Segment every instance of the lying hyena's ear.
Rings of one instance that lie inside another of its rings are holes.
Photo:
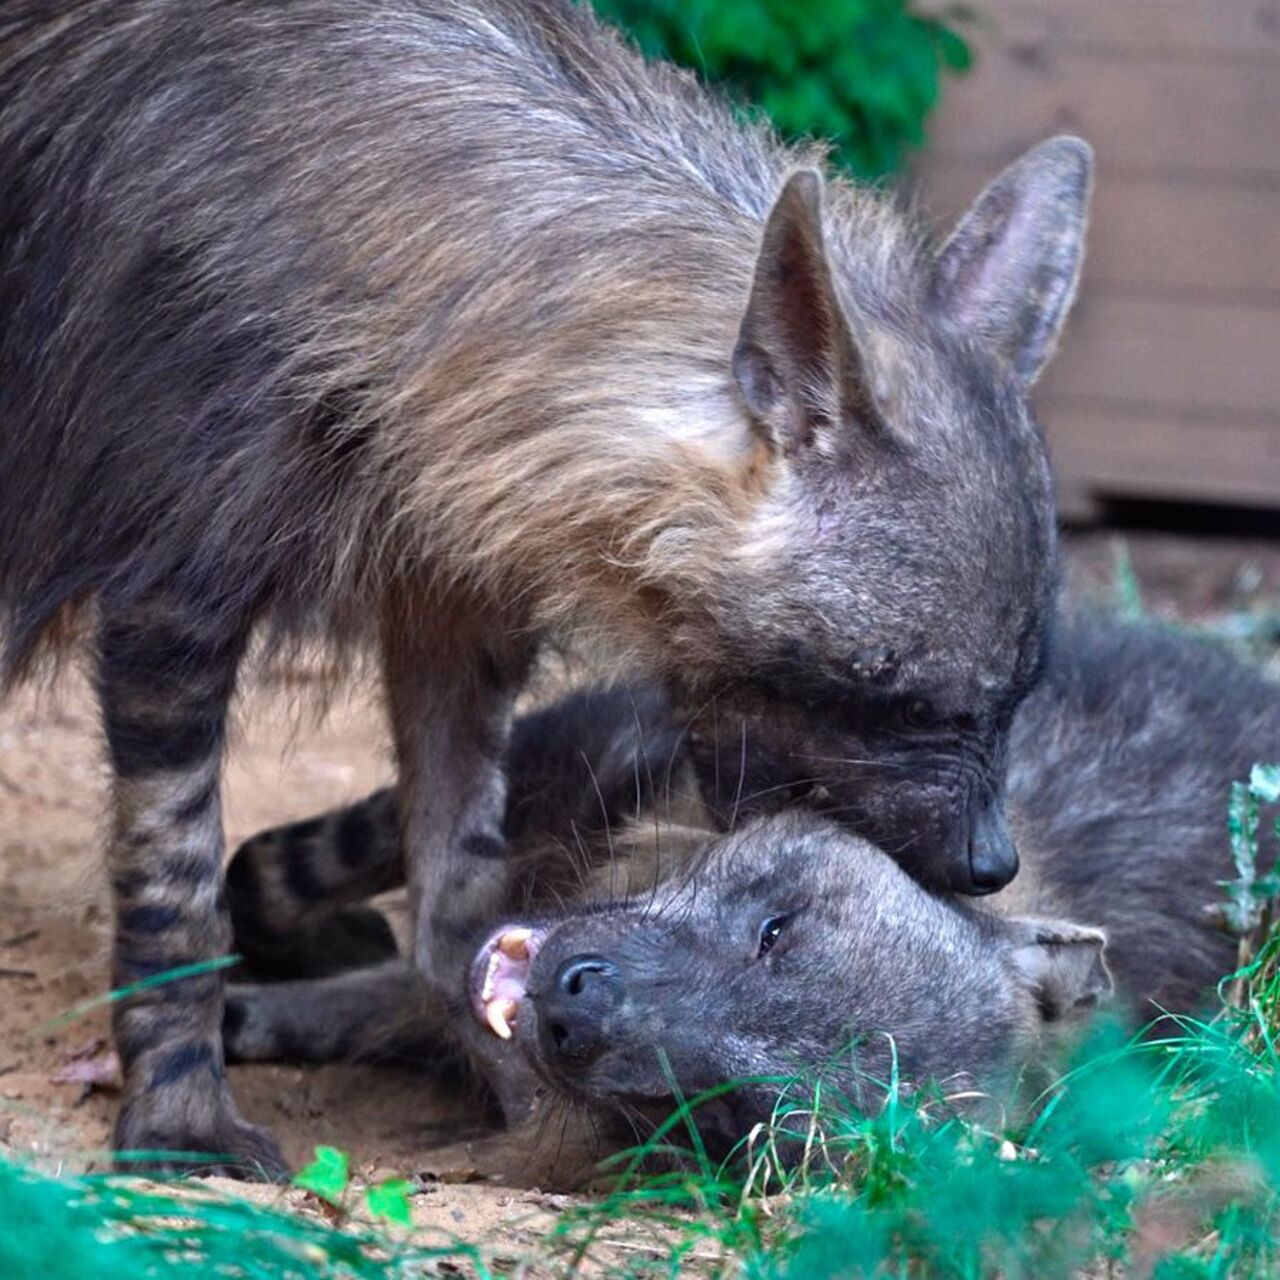
[[[732,360],[733,374],[750,412],[783,453],[812,442],[818,429],[860,415],[865,419],[874,409],[862,375],[862,361],[847,318],[837,297],[825,248],[822,221],[822,177],[814,170],[801,170],[788,179],[767,220],[750,295]]]
[[[1016,917],[1009,922],[1012,965],[1018,977],[1034,995],[1046,1020],[1055,1020],[1092,1006],[1109,997],[1115,989],[1104,958],[1106,935],[1100,930],[1065,922]]]
[[[1028,151],[990,185],[956,227],[938,259],[931,284],[932,302],[953,326],[974,335],[1007,361],[1026,384],[1033,382],[1051,354],[1076,291],[1083,255],[1083,243],[1092,178],[1092,149],[1081,139],[1063,136],[1048,141]]]

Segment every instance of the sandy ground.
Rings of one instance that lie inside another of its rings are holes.
[[[112,1091],[52,1080],[77,1052],[93,1053],[108,1032],[102,1006],[67,1020],[65,1014],[106,991],[109,914],[98,849],[107,791],[94,709],[83,674],[68,671],[53,690],[23,689],[0,709],[0,1149],[50,1170],[99,1167],[115,1101]],[[375,1067],[244,1066],[231,1069],[233,1086],[247,1116],[274,1129],[292,1162],[303,1163],[318,1142],[343,1148],[360,1176],[416,1175],[426,1190],[415,1198],[415,1218],[425,1226],[521,1252],[550,1222],[565,1200],[504,1185],[525,1182],[519,1151],[465,1145],[476,1129],[471,1101],[413,1074]],[[244,696],[225,789],[229,846],[260,828],[359,797],[391,776],[381,716],[370,692],[337,699],[322,722],[305,712],[308,677],[294,672],[261,680]],[[1280,547],[1273,544],[1199,543],[1140,537],[1128,541],[1147,604],[1157,612],[1198,618],[1254,609],[1258,600],[1280,601]],[[1104,594],[1114,574],[1111,542],[1091,535],[1074,543],[1070,576],[1077,585]],[[494,1165],[496,1150],[501,1182],[467,1183],[469,1169]]]

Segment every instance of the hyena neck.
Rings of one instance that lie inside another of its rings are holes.
[[[584,634],[646,667],[646,651],[659,648],[676,603],[704,602],[728,551],[741,544],[776,476],[777,463],[753,426],[732,382],[729,359],[742,300],[717,288],[660,304],[650,291],[602,304],[591,320],[592,342],[575,341],[572,330],[542,336],[538,357],[507,363],[456,411],[428,390],[420,403],[430,429],[413,431],[399,447],[403,509],[412,514],[420,557],[429,562],[447,547],[447,575],[465,581],[477,597],[520,604],[522,625],[539,631]]]
[[[674,600],[703,599],[717,560],[741,543],[756,499],[775,474],[735,382],[732,363],[769,214],[791,174],[823,165],[819,149],[780,145],[766,130],[744,123],[689,76],[645,62],[579,8],[546,7],[531,28],[526,5],[495,0],[483,6],[484,22],[437,64],[431,43],[377,34],[384,100],[371,116],[361,95],[334,103],[325,130],[351,140],[334,159],[336,189],[378,190],[379,200],[356,214],[362,234],[333,236],[350,256],[341,274],[359,298],[326,340],[324,356],[373,389],[378,474],[391,475],[399,511],[414,530],[419,554],[494,602],[519,600],[537,624],[609,634],[623,649],[643,648]],[[901,301],[920,260],[911,224],[877,193],[835,180],[826,183],[826,238],[844,288],[873,307],[878,297]],[[470,84],[468,111],[451,113],[449,157],[435,157],[429,140],[441,132],[439,97],[421,91],[435,77]],[[388,140],[370,135],[372,117],[414,163],[387,167]]]
[[[408,411],[384,434],[405,512],[412,515],[423,557],[448,546],[448,569],[494,601],[519,600],[536,629],[593,633],[633,660],[668,644],[657,632],[680,626],[671,611],[679,605],[707,608],[734,561],[757,559],[786,536],[788,463],[749,412],[731,368],[762,230],[760,220],[739,210],[705,209],[692,200],[676,214],[621,231],[610,255],[558,265],[553,302],[537,291],[507,294],[507,312],[476,332],[482,354],[462,335],[433,350],[400,400]],[[833,182],[832,217],[843,244],[840,256],[870,302],[886,295],[889,255],[869,247],[870,231],[904,246],[913,242],[909,224],[876,195]],[[892,268],[902,272],[919,259],[913,250]],[[457,364],[447,347],[459,343]]]

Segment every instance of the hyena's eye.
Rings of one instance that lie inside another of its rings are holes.
[[[768,917],[760,927],[757,956],[757,960],[762,958],[770,952],[778,940],[790,918],[787,914]]]
[[[902,723],[907,729],[963,736],[976,732],[979,723],[971,713],[941,712],[936,705],[924,699],[915,699],[908,703],[901,711]]]
[[[908,703],[906,710],[905,717],[910,723],[924,727],[936,723],[937,717],[929,703],[921,699],[915,699]]]
[[[901,711],[902,722],[907,728],[925,731],[932,730],[941,730],[950,727],[950,721],[941,713],[935,705],[926,699],[916,698],[905,704]]]

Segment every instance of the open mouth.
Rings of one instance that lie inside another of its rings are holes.
[[[502,1039],[511,1039],[524,1000],[533,963],[545,937],[545,931],[526,926],[508,924],[494,932],[480,948],[472,964],[470,976],[470,991],[473,1010],[477,1017]]]

